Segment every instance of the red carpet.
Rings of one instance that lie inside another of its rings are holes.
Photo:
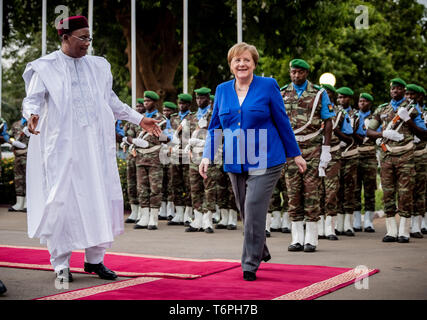
[[[378,272],[377,268],[364,270],[318,266],[288,265],[267,263],[269,264],[262,264],[257,273],[257,280],[252,282],[244,281],[242,277],[242,272],[240,268],[236,268],[190,281],[178,279],[164,279],[144,277],[116,282],[41,298],[38,300],[273,300],[311,300],[353,283]]]
[[[168,258],[128,254],[107,253],[104,258],[104,262],[107,267],[115,271],[118,276],[129,277],[152,277],[169,278],[192,279],[201,277],[234,268],[241,267],[239,262],[216,259],[212,260],[202,259],[194,259]],[[42,270],[53,270],[49,260],[50,258],[48,250],[43,248],[36,248],[9,246],[0,246],[0,267],[5,267],[20,268]],[[80,251],[74,251],[71,257],[70,266],[72,272],[83,273],[84,256],[84,252]]]

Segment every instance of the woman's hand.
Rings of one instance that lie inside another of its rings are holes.
[[[207,173],[208,167],[210,163],[210,160],[207,158],[203,158],[199,166],[199,173],[205,180],[207,177]]]
[[[298,156],[294,158],[295,164],[296,164],[298,168],[300,173],[304,173],[306,171],[307,167],[306,162],[303,158],[302,156]]]

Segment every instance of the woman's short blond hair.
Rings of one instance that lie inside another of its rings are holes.
[[[231,65],[231,62],[234,57],[239,55],[243,53],[245,51],[249,51],[254,61],[255,66],[257,66],[259,58],[259,55],[257,50],[255,46],[253,45],[248,44],[244,42],[241,42],[234,45],[229,49],[227,58],[229,66]]]

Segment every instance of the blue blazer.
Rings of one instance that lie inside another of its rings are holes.
[[[215,94],[214,106],[204,150],[203,157],[209,158],[212,163],[216,152],[223,139],[223,153],[224,171],[228,172],[239,173],[260,169],[270,168],[286,162],[286,157],[295,157],[301,155],[300,150],[287,115],[279,87],[275,79],[262,77],[254,75],[253,80],[241,107],[235,89],[235,79],[223,83],[217,86]]]

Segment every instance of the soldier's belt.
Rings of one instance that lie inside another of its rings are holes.
[[[332,147],[331,146],[330,152],[334,152],[339,150],[340,149],[340,145],[338,144],[336,145]]]
[[[138,152],[142,154],[146,154],[154,152],[160,149],[161,147],[161,145],[158,145],[154,146],[150,148],[144,149],[146,148],[137,148],[137,152]]]
[[[295,135],[296,141],[299,142],[303,142],[311,139],[319,135],[323,129],[324,128],[320,128],[319,130],[310,134],[306,135]]]
[[[345,158],[346,157],[350,157],[358,154],[359,151],[358,148],[354,148],[354,149],[347,151],[343,151],[341,155],[341,156]]]
[[[359,145],[358,150],[360,152],[366,152],[375,150],[376,147],[374,146],[368,146],[360,147]]]
[[[393,154],[394,153],[399,153],[399,152],[412,150],[414,147],[414,145],[412,141],[407,144],[403,146],[391,147],[389,145],[385,144],[387,151]]]
[[[427,146],[426,144],[425,148],[424,148],[420,150],[415,150],[414,152],[414,156],[421,156],[427,153]]]
[[[16,149],[15,152],[16,155],[22,155],[27,154],[27,149]]]

